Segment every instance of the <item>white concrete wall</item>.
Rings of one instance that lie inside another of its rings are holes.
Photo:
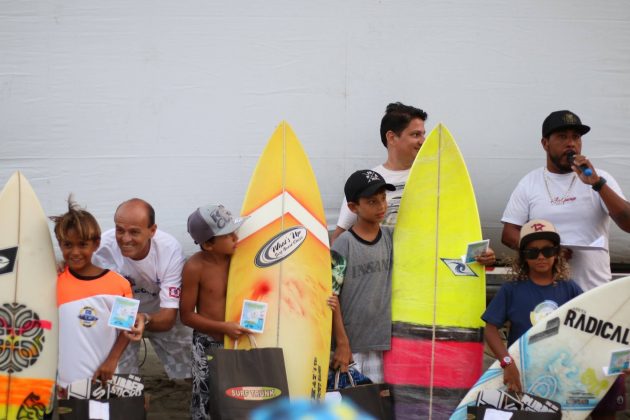
[[[398,101],[418,106],[429,112],[428,129],[442,120],[455,136],[466,159],[477,193],[484,231],[499,249],[500,215],[515,184],[527,171],[544,163],[544,153],[539,143],[541,122],[550,111],[567,108],[579,114],[593,129],[584,139],[583,151],[598,166],[612,172],[630,197],[628,130],[630,126],[630,6],[626,0],[451,1],[356,0],[350,1],[150,1],[146,0],[72,1],[0,1],[0,185],[17,169],[29,177],[48,215],[63,212],[69,192],[97,216],[104,229],[113,227],[113,210],[120,201],[137,195],[155,204],[159,226],[180,238],[188,254],[195,249],[184,228],[187,215],[200,204],[218,201],[238,211],[256,160],[279,120],[289,120],[311,158],[331,226],[335,223],[345,178],[354,170],[383,162],[385,154],[377,130],[387,102]],[[630,236],[615,230],[611,244],[614,260],[630,261]]]

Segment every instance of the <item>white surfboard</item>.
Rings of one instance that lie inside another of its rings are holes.
[[[48,227],[48,221],[31,186],[21,173],[16,172],[9,180],[0,194],[0,413],[0,419],[31,418],[42,418],[45,411],[50,411],[52,407],[58,354],[58,329],[56,299],[56,283],[57,275],[51,238]]]
[[[610,363],[611,352],[630,348],[630,277],[624,277],[593,289],[564,304],[530,329],[510,347],[509,351],[520,371],[524,391],[557,402],[561,405],[564,419],[585,419],[616,380],[616,376],[606,376],[602,369]],[[503,382],[503,371],[497,361],[484,373],[458,406],[451,419],[466,419],[467,406],[473,404],[480,390],[491,389],[505,389]]]

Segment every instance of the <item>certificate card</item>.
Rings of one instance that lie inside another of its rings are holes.
[[[475,258],[483,254],[488,250],[489,246],[489,238],[478,242],[469,243],[467,247],[466,255],[462,258],[465,263],[475,262],[476,260]]]
[[[117,296],[115,299],[109,319],[108,324],[109,326],[120,329],[130,331],[134,325],[140,302],[139,300]]]
[[[609,366],[603,368],[606,375],[616,375],[620,373],[624,370],[630,368],[630,349],[625,349],[611,352],[611,357]]]
[[[241,326],[250,330],[256,333],[263,333],[268,305],[266,302],[253,301],[249,300],[244,300],[240,322]]]

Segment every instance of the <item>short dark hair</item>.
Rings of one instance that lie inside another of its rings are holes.
[[[387,142],[386,133],[389,131],[393,131],[396,135],[400,135],[407,127],[412,120],[418,118],[425,122],[429,115],[421,109],[406,105],[399,102],[387,104],[386,110],[381,122],[380,130],[381,140],[384,146],[387,147]]]
[[[204,251],[203,245],[207,243],[214,244],[215,242],[216,236],[213,236],[202,244],[200,242],[199,246],[201,251]]]
[[[125,201],[118,206],[115,212],[115,215],[120,208],[124,205],[132,203],[136,203],[140,204],[144,206],[146,210],[148,219],[148,228],[152,227],[155,223],[155,211],[153,207],[149,203],[142,199],[138,198],[132,198]]]

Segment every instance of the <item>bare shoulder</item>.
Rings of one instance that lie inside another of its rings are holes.
[[[184,277],[190,276],[191,277],[195,277],[198,281],[203,283],[217,280],[222,280],[227,277],[229,266],[229,264],[225,264],[206,258],[202,250],[189,258],[185,264],[184,269]]]
[[[203,258],[202,252],[197,252],[185,261],[182,274],[184,278],[194,278],[198,279],[203,271],[206,264]]]
[[[184,264],[184,269],[198,269],[204,262],[201,251],[200,251],[190,256],[192,257],[188,258]]]

